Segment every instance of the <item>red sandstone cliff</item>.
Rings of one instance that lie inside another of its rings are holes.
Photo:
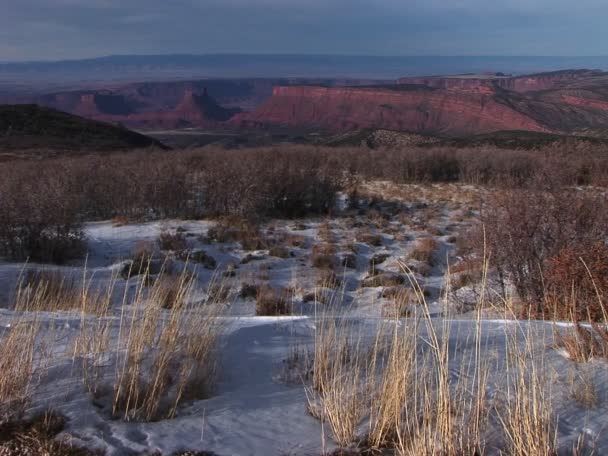
[[[391,90],[384,88],[332,88],[300,86],[276,87],[272,98],[254,112],[238,115],[231,121],[245,127],[271,125],[315,127],[332,131],[340,131],[364,128],[381,128],[433,134],[455,135],[481,133],[502,130],[512,130],[551,131],[539,123],[495,99],[492,91],[461,92],[452,90],[426,89]]]

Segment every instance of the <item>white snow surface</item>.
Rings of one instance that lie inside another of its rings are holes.
[[[91,223],[86,226],[89,254],[87,260],[56,268],[80,278],[85,269],[96,285],[104,287],[140,241],[156,242],[161,231],[184,228],[194,246],[202,248],[218,261],[218,271],[223,272],[230,262],[239,266],[234,285],[256,279],[263,269],[271,285],[284,287],[298,284],[294,300],[297,315],[288,317],[255,317],[254,301],[233,297],[225,319],[226,327],[221,350],[220,379],[210,399],[190,401],[180,407],[176,418],[157,422],[126,422],[110,419],[107,413],[95,405],[79,377],[68,347],[80,329],[81,317],[77,312],[42,313],[37,316],[53,338],[53,363],[37,383],[28,413],[32,414],[50,406],[67,416],[68,424],[63,434],[88,447],[105,450],[108,455],[126,455],[158,451],[164,455],[180,450],[210,451],[218,455],[319,455],[334,448],[329,430],[307,412],[304,385],[299,381],[287,381],[285,363],[294,347],[311,350],[317,319],[314,306],[301,303],[301,293],[314,289],[315,277],[305,255],[307,248],[293,247],[294,256],[285,259],[271,258],[263,251],[264,260],[240,264],[246,253],[238,245],[202,244],[197,237],[205,234],[211,222],[179,220],[127,225],[117,227],[108,222]],[[585,365],[577,365],[552,346],[553,324],[541,322],[518,322],[496,319],[482,321],[484,355],[498,360],[506,358],[506,332],[515,330],[531,332],[536,350],[545,353],[547,374],[553,377],[553,404],[559,419],[558,436],[563,452],[584,432],[596,444],[596,454],[608,454],[608,363],[599,359]],[[398,272],[398,262],[412,247],[412,239],[398,240],[388,234],[382,234],[385,243],[377,250],[358,242],[357,270],[344,270],[345,289],[344,307],[362,333],[372,337],[383,318],[385,301],[379,297],[381,289],[358,287],[359,281],[366,276],[369,259],[379,252],[390,256],[382,266],[383,270]],[[450,342],[452,374],[457,378],[462,354],[471,349],[476,322],[468,316],[451,320]],[[599,399],[597,407],[587,408],[573,400],[567,377],[582,370],[592,378]],[[28,268],[43,269],[43,265],[0,262],[0,298],[9,308],[19,276]],[[443,322],[439,296],[443,285],[443,271],[436,267],[428,278],[421,279],[431,291],[429,301],[435,324],[440,328]],[[322,220],[305,220],[306,229],[297,229],[292,222],[278,222],[279,228],[305,237],[311,243],[317,242],[317,230]],[[498,398],[505,392],[504,372],[496,368],[489,381],[490,395]],[[0,330],[24,316],[6,308],[0,310]],[[196,272],[201,285],[207,283],[219,272],[197,267]],[[352,232],[333,226],[338,243],[348,241]],[[113,330],[118,331],[120,303],[117,299]],[[439,238],[441,248],[447,253],[451,249],[443,236]],[[118,279],[116,294],[120,296],[126,284]],[[407,325],[410,320],[404,319],[399,324]]]

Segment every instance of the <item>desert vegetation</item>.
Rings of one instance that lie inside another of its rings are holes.
[[[239,423],[229,441],[235,455],[248,451],[238,440],[274,438],[278,428],[293,440],[302,434],[326,455],[338,447],[349,452],[408,455],[518,455],[591,454],[596,439],[605,448],[596,419],[606,406],[602,373],[608,354],[606,300],[608,293],[606,158],[600,149],[515,151],[432,149],[378,150],[291,147],[247,150],[201,150],[93,157],[56,158],[38,162],[9,162],[0,171],[0,278],[5,304],[0,312],[0,422],[56,448],[97,448],[142,451],[142,439],[126,422],[145,430],[164,425],[180,436],[199,434],[194,446],[202,451],[222,440],[227,421]],[[33,423],[50,407],[62,418],[62,435]],[[90,429],[106,427],[110,419],[119,438],[101,442],[91,437]],[[564,433],[565,419],[577,420],[583,415],[591,420],[589,436],[576,426]],[[170,447],[154,441],[162,455],[179,450],[173,440]],[[262,409],[273,430],[255,414]],[[64,442],[64,433],[84,442]]]

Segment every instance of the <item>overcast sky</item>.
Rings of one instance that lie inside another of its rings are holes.
[[[267,53],[389,55],[568,55],[577,56],[608,55],[608,0],[1,0],[0,21],[0,61],[42,60],[91,57],[116,54],[217,53]]]

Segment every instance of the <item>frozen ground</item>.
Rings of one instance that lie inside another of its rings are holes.
[[[161,232],[183,232],[191,248],[204,251],[218,262],[215,270],[188,263],[188,267],[196,274],[201,299],[212,282],[222,281],[232,292],[226,299],[224,315],[225,333],[222,339],[220,378],[211,398],[185,402],[174,419],[147,423],[130,423],[110,419],[106,411],[94,404],[84,386],[70,348],[83,320],[78,311],[39,313],[45,344],[52,346],[51,365],[39,369],[40,378],[35,382],[29,413],[52,407],[69,418],[63,437],[70,436],[76,443],[105,451],[111,455],[145,454],[158,451],[165,455],[180,450],[209,451],[219,455],[318,455],[335,447],[326,427],[308,413],[304,384],[288,371],[294,347],[307,353],[313,350],[315,329],[319,323],[322,303],[305,302],[304,296],[318,290],[319,270],[311,266],[312,246],[331,242],[339,259],[354,253],[355,267],[337,267],[343,286],[325,292],[340,294],[338,313],[345,313],[363,336],[371,338],[381,324],[411,325],[412,319],[403,319],[398,323],[388,323],[391,300],[382,296],[387,287],[362,287],[361,282],[370,277],[370,260],[383,257],[374,267],[388,274],[401,274],[404,263],[416,271],[414,276],[426,293],[433,322],[440,327],[446,314],[453,324],[449,336],[451,377],[458,378],[464,354],[469,353],[477,322],[471,316],[466,305],[476,299],[476,284],[466,284],[446,300],[442,299],[447,261],[460,261],[454,239],[469,230],[476,211],[476,189],[464,187],[436,189],[412,186],[387,198],[390,204],[369,205],[368,200],[361,209],[348,211],[330,219],[276,220],[261,226],[266,236],[280,238],[290,253],[285,259],[271,256],[269,250],[245,251],[238,242],[216,243],[205,239],[214,222],[169,220],[116,226],[109,222],[88,223],[85,230],[89,252],[87,260],[55,268],[78,279],[84,275],[100,290],[115,280],[114,307],[108,317],[112,334],[119,334],[122,292],[137,285],[115,276],[141,242],[156,243]],[[608,431],[605,417],[608,410],[608,365],[599,359],[584,365],[575,364],[554,347],[552,339],[554,327],[551,323],[516,323],[502,319],[482,320],[483,357],[495,363],[488,381],[489,397],[497,404],[504,400],[507,336],[512,330],[531,334],[535,352],[542,353],[546,378],[551,380],[553,405],[560,422],[557,431],[563,455],[583,433],[596,446],[597,454],[608,454]],[[289,291],[295,315],[286,317],[255,317],[255,300],[238,296],[243,283],[265,284]],[[6,303],[0,311],[0,327],[9,328],[17,319],[34,318],[11,310],[16,284],[26,269],[40,269],[48,266],[2,262],[0,266],[0,301]],[[597,401],[592,407],[575,400],[574,389],[582,376],[593,385]],[[431,265],[411,257],[421,239],[434,239],[436,247]],[[488,454],[497,454],[499,423],[489,423]],[[368,188],[369,195],[388,192],[380,183]],[[371,243],[367,235],[381,237]],[[361,437],[365,432],[365,422],[361,424]],[[174,264],[185,264],[176,258]]]

